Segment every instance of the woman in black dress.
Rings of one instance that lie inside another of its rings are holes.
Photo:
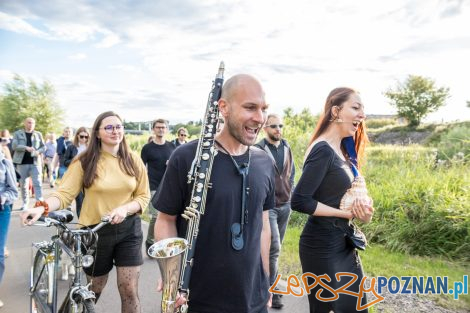
[[[303,272],[318,275],[326,274],[331,278],[331,282],[325,282],[335,290],[345,285],[351,279],[345,276],[336,282],[335,274],[342,272],[355,273],[359,278],[347,290],[358,292],[361,280],[363,276],[361,262],[356,250],[346,242],[345,233],[351,219],[356,218],[364,222],[369,222],[373,214],[372,199],[357,200],[349,210],[339,210],[340,202],[342,197],[351,186],[354,176],[351,165],[357,161],[360,163],[367,137],[364,124],[365,117],[363,104],[357,92],[349,88],[336,88],[329,93],[324,109],[308,147],[302,175],[292,195],[292,209],[310,215],[301,235],[299,245],[299,251]],[[330,299],[334,294],[318,285],[310,291],[309,297],[310,312],[356,312],[357,297],[351,295],[339,294],[339,298],[334,301],[324,302],[317,299],[316,294],[320,289],[324,289],[319,296]],[[354,139],[356,145],[348,155],[345,143],[351,135]],[[313,284],[314,280],[309,278],[308,285]],[[364,305],[368,301],[364,298],[360,301]],[[360,312],[367,312],[366,308]]]

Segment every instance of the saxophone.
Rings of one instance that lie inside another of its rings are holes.
[[[190,201],[182,215],[188,222],[185,239],[181,238],[170,238],[162,240],[152,245],[148,251],[150,256],[157,259],[163,282],[161,313],[187,312],[188,305],[181,306],[180,310],[175,311],[176,299],[178,291],[189,300],[189,284],[201,217],[204,215],[206,198],[208,189],[211,188],[210,177],[214,159],[217,152],[214,146],[219,113],[218,102],[221,96],[225,63],[221,62],[209,95],[195,157],[188,173],[188,184],[193,184]]]

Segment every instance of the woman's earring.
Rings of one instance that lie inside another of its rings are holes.
[[[331,122],[342,123],[343,121],[341,118],[333,116],[333,118],[329,120]]]

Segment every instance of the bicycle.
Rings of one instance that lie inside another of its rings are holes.
[[[57,229],[57,234],[52,236],[50,241],[37,242],[32,244],[32,260],[30,294],[30,313],[94,313],[95,293],[89,289],[91,283],[85,284],[81,273],[82,267],[90,267],[94,262],[93,253],[96,248],[96,243],[98,238],[97,231],[110,222],[109,217],[103,217],[100,223],[92,228],[71,229],[65,225],[73,220],[73,215],[72,211],[63,210],[50,212],[47,217],[42,217],[33,225],[50,227],[54,225]],[[71,259],[76,273],[70,285],[66,295],[59,309],[57,309],[58,288],[57,287],[57,276],[61,251],[65,252]]]

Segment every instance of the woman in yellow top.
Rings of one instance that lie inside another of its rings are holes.
[[[68,207],[75,197],[84,189],[84,199],[79,223],[87,226],[99,223],[102,216],[107,215],[111,218],[112,223],[100,229],[95,264],[91,267],[84,270],[89,280],[93,278],[91,289],[95,292],[97,300],[107,282],[109,272],[115,263],[117,271],[117,284],[121,298],[122,312],[142,312],[138,295],[138,280],[140,272],[140,267],[143,263],[141,248],[143,238],[140,219],[136,214],[141,214],[143,209],[147,207],[150,199],[148,179],[144,165],[138,155],[132,152],[125,140],[122,120],[116,113],[109,111],[99,115],[95,121],[92,129],[88,149],[72,162],[67,171],[58,190],[45,200],[42,206],[29,209],[21,214],[22,223],[32,224],[43,214],[48,206],[48,212]],[[31,221],[27,221],[28,216],[32,217]]]

